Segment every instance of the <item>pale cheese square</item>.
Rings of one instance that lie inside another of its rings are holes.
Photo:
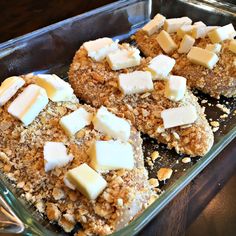
[[[232,39],[232,36],[235,35],[235,30],[233,25],[231,24],[227,24],[229,25],[226,25],[222,27],[217,28],[209,32],[208,35],[212,43],[218,43],[228,39]]]
[[[70,153],[68,156],[67,151],[67,150],[65,146],[62,142],[46,142],[44,146],[44,152],[43,150],[44,156],[44,164],[45,172],[47,172],[56,168],[58,168],[62,167],[66,165],[73,160],[73,157]]]
[[[13,76],[8,78],[3,81],[0,87],[0,106],[2,106],[8,102],[16,93],[25,83],[24,79],[18,76]]]
[[[122,118],[118,117],[112,113],[107,110],[108,109],[102,106],[103,107],[99,108],[97,112],[92,121],[95,129],[98,131],[110,136],[115,139],[119,139],[123,141],[128,141],[130,137],[131,128],[129,122]]]
[[[141,59],[140,55],[140,51],[138,49],[132,47],[128,48],[119,49],[107,55],[107,61],[112,70],[118,70],[136,66],[141,64],[140,63]]]
[[[153,58],[150,62],[147,68],[147,70],[151,72],[152,74],[152,78],[153,80],[162,79],[167,79],[168,74],[170,73],[173,68],[175,64],[175,59],[172,58],[162,54]]]
[[[192,63],[196,64],[201,65],[209,69],[213,69],[214,65],[215,66],[219,59],[217,55],[214,53],[208,50],[200,48],[201,47],[192,47],[190,51],[187,55],[187,57]]]
[[[175,127],[185,125],[194,123],[197,119],[198,118],[196,108],[192,105],[188,105],[186,106],[185,106],[174,108],[167,109],[162,111],[161,114],[162,120],[163,118],[164,128],[166,129]]]
[[[156,39],[158,43],[162,49],[162,50],[168,54],[172,53],[174,51],[178,48],[177,44],[176,44],[169,34],[169,33],[164,30],[163,30],[157,35]]]
[[[153,85],[152,76],[150,72],[146,71],[147,72],[141,71],[136,71],[129,73],[125,74],[123,73],[119,75],[118,80],[119,88],[122,92],[123,93],[128,95],[138,93],[142,93],[150,91],[154,90],[153,89]]]
[[[47,94],[50,99],[51,100],[55,102],[66,101],[70,101],[74,96],[74,92],[70,84],[66,82],[55,74],[38,74],[36,78],[36,84],[40,86],[46,90]]]
[[[195,39],[192,37],[186,34],[183,38],[180,44],[178,51],[178,53],[188,53],[194,44],[195,43]]]
[[[105,188],[106,188],[107,184],[106,180],[99,174],[85,163],[84,163],[79,166],[75,168],[68,171],[66,175],[66,179],[74,186],[85,196],[89,199],[91,200],[95,200],[102,192]]]
[[[206,49],[207,50],[211,51],[217,54],[220,53],[222,45],[221,47],[221,44],[207,44]]]
[[[134,167],[134,154],[133,149],[130,143],[110,140],[111,141],[95,141],[91,147],[90,150],[89,155],[91,159],[91,167],[97,171],[105,171],[121,169],[125,169],[132,170]]]
[[[85,42],[83,45],[87,52],[89,57],[90,57],[95,61],[102,61],[106,57],[108,53],[112,52],[118,49],[118,41],[116,41],[114,42],[111,38],[103,37],[105,38],[101,38],[91,41]]]
[[[167,81],[166,80],[165,89],[165,96],[169,99],[173,101],[179,101],[183,99],[185,95],[186,89],[186,78],[182,77],[183,76],[178,76],[170,75]]]
[[[192,20],[190,18],[186,17],[182,17],[180,18],[176,18],[166,19],[165,23],[164,24],[164,30],[168,32],[168,33],[172,33],[177,32],[177,31],[181,26],[186,25],[190,25],[192,24]]]
[[[90,124],[92,120],[93,114],[92,114],[88,112],[83,108],[82,107],[78,109],[67,115],[62,117],[59,122],[62,127],[66,133],[67,134],[70,136],[71,136],[75,135],[78,131],[82,129],[86,126]]]
[[[30,124],[36,117],[46,106],[48,102],[48,98],[45,89],[44,89],[37,85],[33,84],[31,84],[23,90],[23,92],[17,96],[17,98],[12,102],[8,108],[8,112],[15,117],[22,121],[26,126]]]

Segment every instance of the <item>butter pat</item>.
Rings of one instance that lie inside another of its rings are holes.
[[[66,133],[70,136],[72,136],[77,132],[83,128],[91,123],[93,115],[85,110],[84,108],[80,108],[73,112],[68,115],[62,117],[59,122],[62,127]]]
[[[74,186],[84,195],[91,200],[95,200],[102,192],[105,188],[106,188],[107,184],[106,180],[99,174],[85,163],[77,167],[68,171],[66,175],[67,180]]]
[[[74,95],[73,90],[70,85],[70,84],[66,82],[56,75],[54,74],[38,74],[36,80],[36,84],[40,86],[46,90],[48,96],[51,100],[55,102],[66,101],[70,101]]]
[[[158,35],[156,38],[156,39],[158,43],[162,49],[162,50],[168,54],[173,52],[173,51],[177,49],[177,45],[176,44],[169,34],[170,33],[168,33],[164,30],[162,30]]]
[[[164,24],[164,30],[168,32],[169,33],[173,33],[177,31],[181,26],[186,25],[190,25],[192,24],[192,20],[190,18],[186,17],[183,17],[179,18],[175,18],[167,19]]]
[[[220,45],[222,44],[207,44],[206,49],[207,50],[211,51],[212,52],[217,54],[218,52],[219,54],[222,46]]]
[[[153,85],[152,76],[150,72],[139,71],[135,71],[130,73],[124,74],[120,74],[118,78],[119,85],[119,89],[125,94],[130,95],[128,94],[142,93],[150,91],[154,90],[153,89]]]
[[[220,27],[209,32],[208,35],[212,43],[218,43],[228,39],[232,39],[233,36],[235,36],[235,30],[232,24],[227,24],[229,25],[226,25],[222,27]]]
[[[183,38],[185,34],[191,35],[193,28],[193,26],[191,25],[184,25],[180,27],[177,31],[177,35],[181,38]]]
[[[163,25],[165,21],[166,18],[160,14],[157,14],[154,18],[154,19],[147,23],[142,29],[144,31],[150,36],[151,35],[158,31]]]
[[[8,108],[8,112],[15,117],[22,121],[26,126],[30,124],[35,118],[46,106],[48,102],[48,99],[46,91],[42,88],[34,84],[32,84],[27,87],[24,90],[21,94],[19,94],[17,98],[12,102]]]
[[[197,114],[195,106],[190,105],[186,106],[167,109],[162,111],[161,114],[162,120],[163,118],[164,128],[166,129],[183,125],[185,125],[193,123],[197,120]]]
[[[174,101],[179,101],[183,99],[185,94],[186,88],[186,78],[179,76],[170,75],[168,80],[166,81],[165,88],[165,96],[171,100]]]
[[[236,40],[231,40],[229,46],[229,50],[233,52],[234,53],[236,53]]]
[[[147,70],[151,72],[152,74],[152,78],[153,80],[160,79],[166,79],[166,78],[170,72],[173,68],[175,64],[175,60],[172,58],[162,54],[153,58],[150,62],[147,68]]]
[[[186,34],[183,38],[180,44],[180,46],[178,50],[178,53],[188,53],[194,44],[195,43],[195,39],[192,37]]]
[[[200,38],[204,38],[207,34],[207,28],[204,23],[204,25],[198,24],[200,25],[195,25],[192,30],[192,37],[196,39]]]
[[[119,49],[114,52],[108,54],[107,56],[107,60],[112,70],[118,70],[136,66],[140,64],[141,57],[139,56],[140,52],[138,49],[132,47],[125,49]]]
[[[97,112],[92,122],[93,122],[94,128],[98,131],[110,136],[115,139],[119,139],[123,141],[128,141],[128,140],[130,136],[130,132],[131,128],[129,122],[124,119],[118,117],[110,112],[104,107],[102,106]]]
[[[60,142],[46,142],[44,146],[44,162],[45,172],[47,172],[57,167],[62,167],[66,165],[71,161],[73,160],[73,156],[72,155],[68,155],[67,152],[66,148],[64,144]]]
[[[105,171],[121,169],[125,169],[132,170],[134,166],[134,156],[133,149],[130,143],[110,140],[111,141],[95,141],[90,150],[89,157],[90,155],[91,161],[91,167],[96,170],[99,171]]]
[[[214,53],[205,49],[204,49],[197,47],[192,47],[190,51],[187,55],[187,57],[192,63],[201,65],[209,69],[212,69],[218,61],[219,60],[218,56]]]
[[[16,93],[25,83],[24,79],[20,78],[22,77],[15,76],[13,76],[8,78],[3,81],[0,87],[0,106],[2,106],[12,98]]]
[[[114,42],[111,38],[107,38],[106,37],[95,40],[86,42],[83,45],[87,52],[89,57],[90,57],[95,61],[100,61],[104,59],[107,55],[109,53],[118,49],[118,41]]]

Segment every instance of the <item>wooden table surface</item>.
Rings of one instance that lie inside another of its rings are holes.
[[[139,236],[146,235],[158,235],[167,236],[172,235],[203,236],[207,236],[211,235],[218,236],[224,235],[229,236],[236,234],[236,176],[235,172],[236,168],[236,139],[227,146],[219,156],[211,163],[183,190],[179,193],[177,197],[138,234]],[[43,0],[39,1],[27,0],[16,1],[0,1],[0,10],[1,14],[0,21],[0,43],[7,40],[32,31],[75,15],[80,14],[89,10],[114,1],[108,0],[98,1],[94,0],[86,1],[53,0],[49,1]]]

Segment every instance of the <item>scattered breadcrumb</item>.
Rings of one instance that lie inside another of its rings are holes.
[[[215,127],[219,127],[219,125],[220,125],[218,121],[212,121],[210,122],[211,126]]]
[[[153,162],[160,156],[158,151],[154,151],[151,155],[151,158]]]
[[[212,128],[212,131],[215,132],[219,130],[219,127],[216,127]]]
[[[228,114],[224,114],[219,117],[222,119],[226,119],[228,116]]]
[[[183,164],[184,163],[187,163],[191,162],[191,158],[190,157],[186,157],[182,159]]]
[[[171,176],[173,172],[174,171],[170,168],[160,168],[162,169],[158,170],[157,175],[159,181],[163,181],[167,179],[170,179]]]
[[[154,178],[150,178],[152,179],[149,179],[149,184],[154,187],[158,187],[159,186],[159,182],[158,179]]]

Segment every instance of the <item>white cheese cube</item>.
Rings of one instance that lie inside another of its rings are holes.
[[[51,100],[55,102],[66,101],[70,101],[74,95],[73,90],[70,85],[70,84],[66,82],[56,75],[54,74],[38,74],[36,78],[36,84],[40,86],[46,90],[48,96]]]
[[[162,111],[161,114],[162,120],[163,118],[164,128],[166,129],[179,126],[185,125],[193,123],[197,120],[198,116],[197,115],[196,109],[195,107],[191,105],[187,105],[187,106],[180,107],[167,109]]]
[[[191,35],[192,31],[194,26],[190,25],[184,25],[180,27],[177,31],[177,35],[181,38],[183,38],[185,34]]]
[[[73,112],[68,115],[62,117],[59,122],[62,127],[66,133],[70,136],[72,136],[77,132],[83,128],[91,123],[93,115],[85,110],[86,109],[82,108],[82,107]]]
[[[217,54],[218,52],[219,54],[222,46],[220,45],[222,44],[207,44],[206,48],[205,49],[213,52]]]
[[[219,60],[218,56],[214,53],[205,49],[203,49],[199,47],[192,47],[190,51],[187,55],[187,57],[192,63],[201,65],[209,69],[212,69],[218,61]]]
[[[162,50],[168,54],[173,52],[173,51],[177,49],[177,45],[176,44],[169,34],[169,33],[165,32],[167,31],[162,30],[157,36],[156,39],[158,43],[162,49]]]
[[[153,90],[153,85],[152,76],[150,72],[139,71],[135,71],[130,73],[124,74],[123,73],[119,75],[118,80],[119,84],[119,88],[123,93],[128,95],[131,94],[148,92]]]
[[[236,53],[236,40],[231,40],[229,46],[229,50],[233,52],[234,53]]]
[[[165,21],[166,18],[160,14],[158,14],[153,18],[154,19],[150,21],[141,29],[144,31],[150,36],[151,35],[158,31],[163,25]]]
[[[147,70],[151,72],[152,74],[152,78],[153,80],[160,79],[166,79],[168,75],[173,68],[175,64],[175,59],[172,58],[162,54],[153,58],[150,62],[147,68]]]
[[[47,172],[57,167],[62,167],[66,165],[73,160],[73,157],[70,153],[68,156],[67,151],[67,150],[64,144],[60,142],[46,142],[44,146],[44,164],[45,172]]]
[[[206,28],[206,24],[201,21],[197,21],[199,22],[196,22],[192,25],[197,26],[205,26]]]
[[[190,25],[192,24],[192,20],[190,18],[186,17],[182,17],[180,18],[175,18],[167,19],[164,24],[164,30],[168,32],[168,33],[172,33],[177,32],[177,31],[181,26],[186,25]]]
[[[165,96],[171,100],[174,101],[179,101],[183,99],[185,94],[186,88],[186,78],[179,76],[170,75],[168,80],[166,81],[165,88]]]
[[[20,78],[22,77],[15,76],[13,76],[8,78],[3,81],[0,87],[0,106],[2,106],[12,98],[16,93],[25,83],[24,79]]]
[[[201,24],[193,26],[192,33],[192,37],[196,39],[200,38],[204,38],[207,34],[207,27],[204,25],[199,25]]]
[[[95,61],[100,61],[104,59],[107,55],[109,53],[118,49],[118,41],[114,42],[111,38],[109,38],[103,37],[105,38],[101,38],[91,41],[85,42],[83,45],[87,52],[89,57],[90,57]]]
[[[8,112],[15,117],[22,121],[26,126],[30,124],[35,118],[46,106],[48,102],[48,98],[45,89],[41,88],[41,87],[34,84],[32,84],[27,87],[26,87],[22,93],[18,95],[16,99],[12,102],[8,108]]]
[[[227,24],[229,25],[226,25],[222,27],[220,27],[209,32],[208,35],[212,43],[218,43],[228,39],[231,39],[234,34],[235,36],[235,30],[232,24]]]
[[[67,180],[74,186],[84,195],[91,200],[95,200],[102,192],[105,188],[106,188],[107,184],[106,180],[99,174],[85,163],[84,163],[79,166],[75,168],[68,171],[66,175]]]
[[[94,128],[98,131],[110,136],[115,139],[119,139],[123,141],[128,141],[130,136],[130,132],[131,128],[129,122],[122,118],[118,117],[110,112],[106,108],[102,106],[103,107],[99,108],[92,122],[93,122]]]
[[[194,44],[195,43],[195,39],[192,37],[186,34],[183,38],[180,44],[180,46],[178,50],[178,53],[188,53]]]
[[[107,60],[112,70],[118,70],[136,66],[140,64],[141,57],[140,56],[140,52],[138,49],[131,47],[130,48],[124,49],[119,49],[107,55]]]
[[[91,167],[96,170],[99,171],[105,171],[121,169],[129,169],[129,170],[133,169],[134,165],[134,156],[133,149],[130,143],[110,140],[111,141],[95,141],[93,145],[91,147],[89,155],[91,159]]]

